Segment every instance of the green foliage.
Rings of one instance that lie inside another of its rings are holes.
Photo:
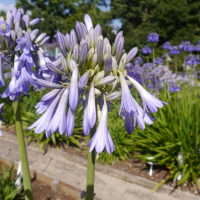
[[[21,189],[17,189],[15,185],[14,185],[18,177],[19,176],[14,176],[14,166],[13,164],[11,168],[8,168],[6,169],[4,164],[2,164],[2,174],[0,176],[0,199],[5,200],[16,200],[23,199],[22,193],[20,192],[22,191]]]
[[[177,44],[184,40],[189,40],[195,44],[199,40],[200,30],[200,20],[199,16],[200,2],[197,0],[192,1],[180,0],[170,0],[166,1],[158,0],[146,0],[148,1],[140,0],[111,0],[111,6],[110,19],[118,19],[122,22],[122,26],[121,30],[123,30],[126,42],[125,43],[125,48],[129,49],[136,45],[140,49],[145,45],[147,40],[146,37],[149,33],[153,31],[157,32],[160,36],[160,40],[159,44],[162,44],[166,41],[170,41]]]
[[[168,105],[159,110],[155,117],[158,120],[151,126],[147,125],[144,131],[138,128],[134,131],[132,139],[134,140],[134,151],[140,152],[141,154],[135,156],[145,162],[147,161],[149,157],[154,157],[153,161],[160,165],[166,165],[170,170],[170,174],[169,178],[162,182],[158,186],[163,184],[169,179],[173,178],[175,180],[180,173],[182,173],[182,179],[178,182],[178,186],[183,183],[188,183],[192,180],[198,185],[199,185],[197,180],[200,175],[200,156],[199,152],[200,146],[200,125],[199,121],[200,117],[200,99],[197,97],[200,93],[200,88],[194,87],[189,86],[189,87],[182,88],[181,92],[173,93],[169,96],[164,92],[161,93],[159,97],[162,100],[168,102]],[[179,152],[183,154],[183,163],[178,166],[178,156]]]

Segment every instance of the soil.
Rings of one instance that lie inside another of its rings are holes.
[[[76,199],[72,197],[68,194],[60,191],[56,192],[51,190],[51,187],[46,184],[34,179],[32,179],[32,187],[34,200],[67,200],[76,200]],[[1,162],[0,165],[0,174],[2,174]],[[16,171],[13,172],[16,174]]]

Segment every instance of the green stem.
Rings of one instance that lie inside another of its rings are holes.
[[[153,54],[153,61],[154,69],[155,75],[154,73],[155,77],[155,81],[156,89],[156,95],[158,91],[157,80],[155,69],[156,67],[154,59],[155,61],[155,53],[154,44],[153,47],[153,51],[151,52],[153,52],[152,56]]]
[[[86,200],[93,200],[94,196],[94,183],[95,167],[95,149],[93,149],[92,152],[88,153],[88,157],[87,172],[87,183],[86,196]],[[90,133],[90,139],[92,138],[96,131],[96,123],[95,125],[92,129]]]
[[[24,138],[22,126],[21,115],[20,107],[20,103],[17,101],[15,101],[15,117],[18,142],[20,157],[22,167],[23,179],[24,188],[25,194],[25,200],[33,200],[33,196],[32,191],[31,182],[29,170],[27,155],[26,150]]]

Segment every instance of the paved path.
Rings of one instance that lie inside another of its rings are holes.
[[[42,171],[56,179],[60,180],[82,190],[86,189],[86,177],[87,171],[84,160],[83,164],[79,162],[74,162],[69,159],[69,154],[68,157],[62,156],[66,153],[58,153],[62,151],[57,151],[49,149],[45,155],[36,147],[33,144],[27,147],[28,158],[30,167],[34,169]],[[176,200],[180,199],[181,200],[185,199],[189,200],[191,198],[177,198],[173,196],[166,193],[161,193],[155,192],[153,195],[151,189],[146,188],[123,180],[106,174],[98,171],[95,171],[95,192],[100,199],[105,200]],[[3,137],[0,137],[0,155],[6,156],[15,161],[19,161],[19,156],[17,140],[17,136],[3,131]],[[194,199],[200,199],[199,197]]]

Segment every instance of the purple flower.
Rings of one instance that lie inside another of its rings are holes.
[[[17,44],[18,43],[16,47],[15,46],[15,51],[19,51],[21,48],[25,54],[27,54],[31,52],[29,51],[34,51],[34,49],[31,41],[29,32],[27,32],[24,37],[21,38],[16,40]]]
[[[109,132],[107,125],[108,117],[108,113],[107,104],[105,98],[104,99],[104,103],[101,114],[99,121],[99,124],[97,130],[94,135],[89,142],[87,146],[90,147],[89,150],[90,153],[95,147],[96,152],[99,153],[100,153],[105,149],[108,153],[109,154],[115,150],[114,142],[113,141]]]
[[[185,41],[181,42],[181,44],[179,46],[180,49],[186,51],[187,51],[188,46],[191,44],[190,41]]]
[[[171,47],[171,45],[169,41],[166,41],[162,46],[163,49],[170,49]]]
[[[196,46],[192,44],[190,44],[186,46],[186,51],[191,52],[196,51]]]
[[[146,46],[142,48],[142,54],[151,54],[152,49],[150,48],[152,47]]]
[[[0,52],[0,87],[3,87],[5,85],[2,74],[3,60],[3,53]]]
[[[136,81],[132,78],[128,76],[127,77],[138,91],[140,93],[142,100],[144,108],[144,111],[147,110],[147,113],[150,109],[152,112],[157,112],[157,108],[162,108],[163,106],[163,104],[168,104],[158,99],[152,95],[147,91]]]
[[[159,35],[155,32],[150,33],[147,37],[148,41],[149,42],[159,42]]]
[[[84,21],[88,31],[89,32],[92,27],[93,29],[93,24],[91,19],[89,15],[87,14],[85,14],[84,19]]]
[[[170,51],[169,53],[173,55],[177,54],[181,54],[179,53],[181,52],[178,46],[171,46]]]
[[[162,58],[158,57],[156,57],[154,61],[155,64],[163,64],[163,62]]]
[[[199,63],[199,57],[194,55],[188,55],[190,56],[186,57],[185,66],[187,67],[189,65],[198,65]]]
[[[120,80],[122,93],[121,102],[119,113],[120,116],[120,113],[124,110],[129,113],[133,112],[137,112],[137,107],[133,98],[131,94],[126,81],[123,75],[121,73],[120,76]]]
[[[200,45],[199,42],[196,46],[196,51],[200,51]]]
[[[137,56],[139,57],[136,57],[134,62],[135,64],[139,64],[144,62],[142,58],[143,57]]]
[[[180,86],[179,86],[176,84],[169,84],[168,91],[171,92],[179,92],[180,90]]]
[[[0,22],[0,35],[10,36],[10,34],[11,28],[9,24],[7,24],[5,20],[1,21]]]

